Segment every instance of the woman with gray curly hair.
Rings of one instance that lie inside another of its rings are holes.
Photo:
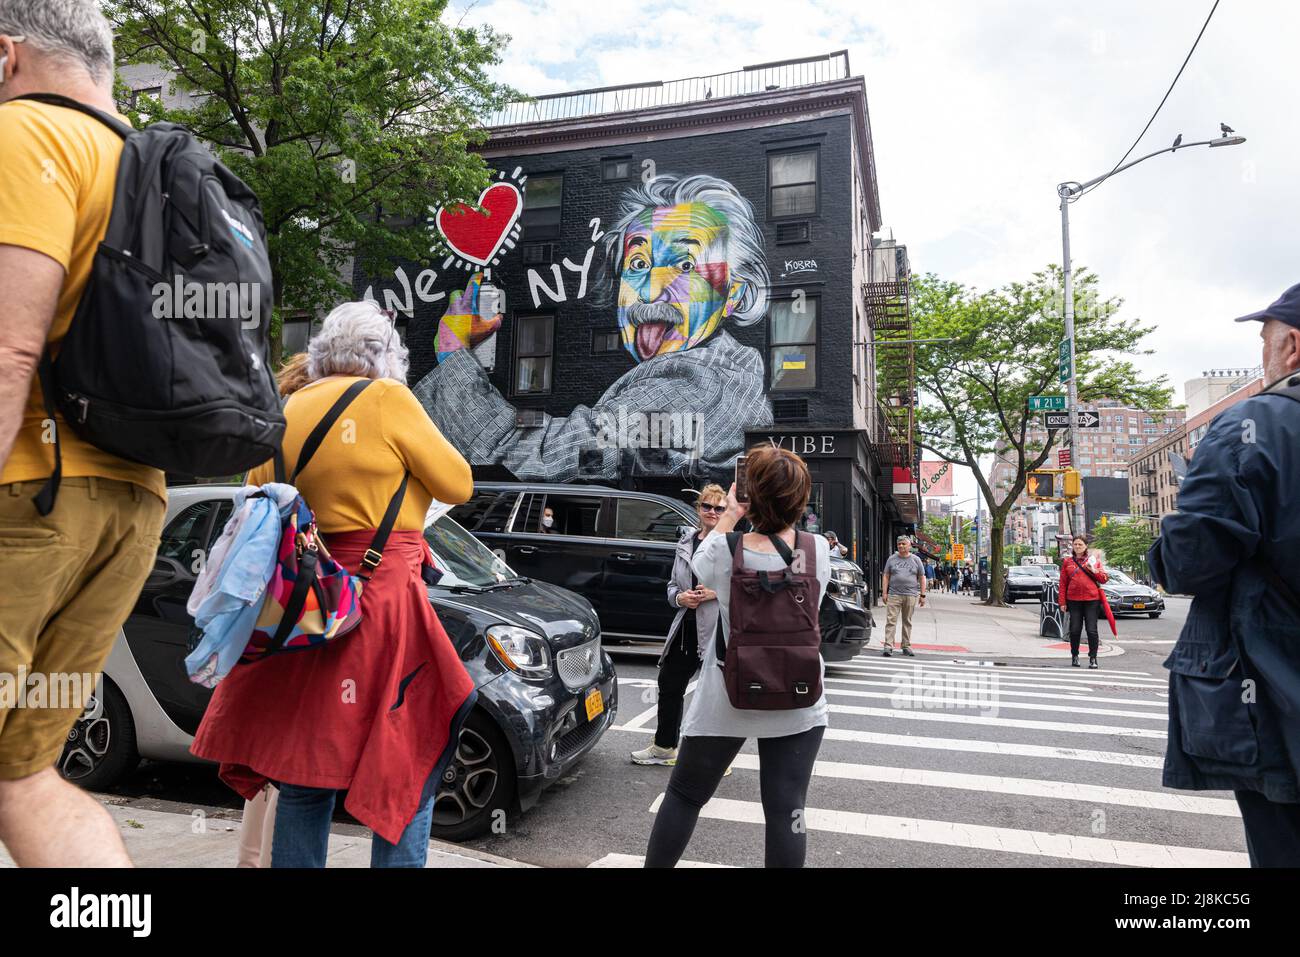
[[[297,654],[282,654],[235,668],[216,690],[191,748],[196,755],[219,763],[222,778],[247,799],[256,797],[269,780],[279,787],[271,855],[273,867],[323,867],[337,792],[347,790],[347,811],[374,831],[371,866],[424,866],[437,783],[474,701],[474,686],[429,602],[420,570],[429,560],[423,537],[424,518],[432,501],[464,503],[473,491],[469,465],[442,435],[406,385],[407,351],[387,315],[371,302],[353,302],[334,308],[308,345],[307,382],[287,399],[283,453],[288,475],[314,511],[317,526],[333,558],[364,581],[361,624],[345,637]],[[338,402],[351,398],[300,473],[296,468],[306,440]],[[398,516],[381,553],[374,550],[376,532],[391,507]],[[251,485],[275,480],[271,462],[250,472]]]

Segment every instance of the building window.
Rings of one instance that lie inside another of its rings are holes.
[[[553,315],[548,315],[520,317],[516,324],[514,385],[515,394],[542,394],[551,392],[553,357]]]
[[[611,330],[592,330],[592,354],[606,354],[622,352],[623,348],[621,332],[617,329]]]
[[[524,206],[520,220],[525,238],[531,240],[559,238],[562,208],[563,174],[550,174],[529,177],[526,184]]]
[[[141,122],[145,124],[152,122],[154,118],[149,109],[149,105],[141,98],[148,97],[161,103],[163,92],[162,86],[156,86],[132,90],[127,95],[125,105],[128,111],[134,111],[138,112]]]
[[[605,182],[626,180],[630,178],[631,157],[602,159],[602,178]]]
[[[770,389],[775,390],[805,390],[815,388],[817,383],[816,367],[817,351],[817,317],[819,300],[815,298],[773,300],[769,317],[769,337]]]
[[[769,154],[769,216],[773,218],[811,215],[817,213],[818,201],[818,150],[812,149],[800,151]]]
[[[294,354],[306,351],[308,341],[313,330],[313,317],[311,313],[306,311],[294,311],[284,315],[281,335],[282,351],[282,357],[286,359]]]

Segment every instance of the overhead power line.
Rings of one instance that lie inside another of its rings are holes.
[[[1112,175],[1125,162],[1148,131],[1171,94],[1196,49],[1219,5],[1220,0],[1215,1],[1202,27],[1172,82],[1157,107],[1139,135],[1111,171]],[[1085,195],[1101,185],[1100,181],[1079,196]]]

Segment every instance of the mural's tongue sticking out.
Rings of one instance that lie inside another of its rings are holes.
[[[644,321],[636,327],[636,347],[639,357],[643,360],[649,359],[658,354],[665,341],[671,337],[676,338],[674,326],[670,323],[658,321]]]

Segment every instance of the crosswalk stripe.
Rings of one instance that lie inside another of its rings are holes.
[[[1245,867],[1250,864],[1245,853],[1187,847],[1131,842],[1001,827],[821,809],[805,808],[805,825],[809,830],[1073,860],[1134,867]],[[760,803],[714,797],[699,812],[702,818],[750,824],[762,824],[765,820]],[[650,813],[657,813],[664,797],[661,793],[650,806]]]
[[[1050,674],[1057,678],[1056,671],[1065,671],[1059,677],[1082,678],[1096,680],[1101,676],[1077,675],[1070,674],[1062,667],[1033,667],[971,664],[940,657],[910,658],[912,659],[886,658],[877,653],[866,652],[849,660],[853,663],[869,664],[887,667],[909,667],[917,663],[961,669],[994,671],[998,673],[1039,675]],[[1105,674],[1124,678],[1163,681],[1159,677],[1147,672],[1112,670],[1107,668]]]
[[[658,712],[657,704],[654,704],[625,723],[622,727],[626,730],[632,730],[645,726],[651,719],[656,717]],[[698,684],[698,679],[689,683],[686,690],[686,695],[690,695]]]
[[[1163,739],[1167,737],[1166,732],[1162,730],[1103,725],[1007,718],[995,716],[956,714],[930,710],[914,710],[879,708],[832,704],[828,707],[832,713],[889,718],[893,719],[957,723],[1073,733],[1113,735]]]
[[[1020,672],[1008,672],[1000,668],[948,667],[938,666],[913,659],[907,662],[892,663],[882,659],[853,659],[847,662],[827,664],[828,669],[877,673],[894,673],[918,669],[924,673],[963,676],[978,674],[997,674],[1000,680],[1022,682],[1046,681],[1073,685],[1088,686],[1102,685],[1138,689],[1161,689],[1167,687],[1167,679],[1152,677],[1145,679],[1113,676],[1113,671],[1102,674],[1085,669],[1043,669],[1035,674]]]
[[[1189,796],[1174,793],[1056,781],[882,766],[819,760],[814,765],[814,776],[888,784],[943,788],[1087,802],[1091,803],[1232,817],[1240,817],[1240,810],[1235,800]],[[758,754],[739,754],[733,762],[733,768],[757,771],[760,765]]]
[[[1159,769],[1163,764],[1163,757],[1117,752],[959,738],[955,739],[861,731],[852,729],[827,727],[823,740],[835,740],[855,743],[1024,757],[1049,758],[1080,761],[1138,768]],[[649,734],[653,734],[655,729],[643,727],[612,726],[610,730]]]
[[[610,853],[599,859],[588,864],[587,868],[644,868],[645,859],[644,855],[633,855],[618,853]],[[732,866],[707,862],[682,860],[675,866],[679,868],[729,868]]]
[[[981,673],[939,671],[917,667],[914,671],[905,671],[864,668],[845,669],[837,665],[826,665],[826,675],[843,678],[882,679],[897,680],[901,677],[914,677],[929,680],[975,681],[996,682],[1002,687],[1064,691],[1081,695],[1092,693],[1096,689],[1090,684],[1077,684],[1068,682],[1019,680],[998,675],[990,678]]]
[[[916,702],[924,706],[950,706],[985,710],[1004,709],[1135,718],[1149,720],[1165,721],[1167,717],[1164,712],[1153,713],[1106,708],[1093,708],[1078,706],[1051,705],[1027,702],[1010,702],[1001,700],[996,694],[990,695],[973,689],[969,696],[939,697],[926,694],[914,695],[895,693],[858,691],[849,689],[825,688],[826,694],[863,698],[888,700],[894,703]]]
[[[1005,686],[1000,682],[995,685],[985,685],[975,688],[965,687],[954,681],[955,687],[951,690],[985,690],[997,697],[1009,696],[1064,701],[1079,701],[1101,703],[1112,703],[1163,709],[1167,707],[1165,700],[1148,700],[1105,697],[1083,694],[1057,694],[1019,690]],[[925,691],[930,689],[923,683],[918,683],[910,679],[906,681],[876,681],[848,678],[836,678],[828,676],[825,681],[860,686],[894,688],[901,691],[916,690]]]
[[[973,675],[979,676],[996,675],[999,683],[1025,687],[1060,688],[1077,688],[1084,691],[1094,690],[1098,686],[1138,691],[1153,691],[1167,688],[1167,682],[1140,683],[1130,680],[1103,679],[1085,674],[1077,675],[1046,673],[1040,676],[1006,675],[997,670],[953,669],[940,669],[913,664],[910,669],[900,668],[883,668],[870,664],[829,663],[826,667],[828,672],[839,674],[873,676],[889,676],[912,673],[969,679]]]
[[[1118,752],[970,739],[903,735],[830,727],[825,731],[825,739],[867,744],[1024,757],[1063,759],[1122,766],[1158,769],[1163,765],[1163,757]]]

